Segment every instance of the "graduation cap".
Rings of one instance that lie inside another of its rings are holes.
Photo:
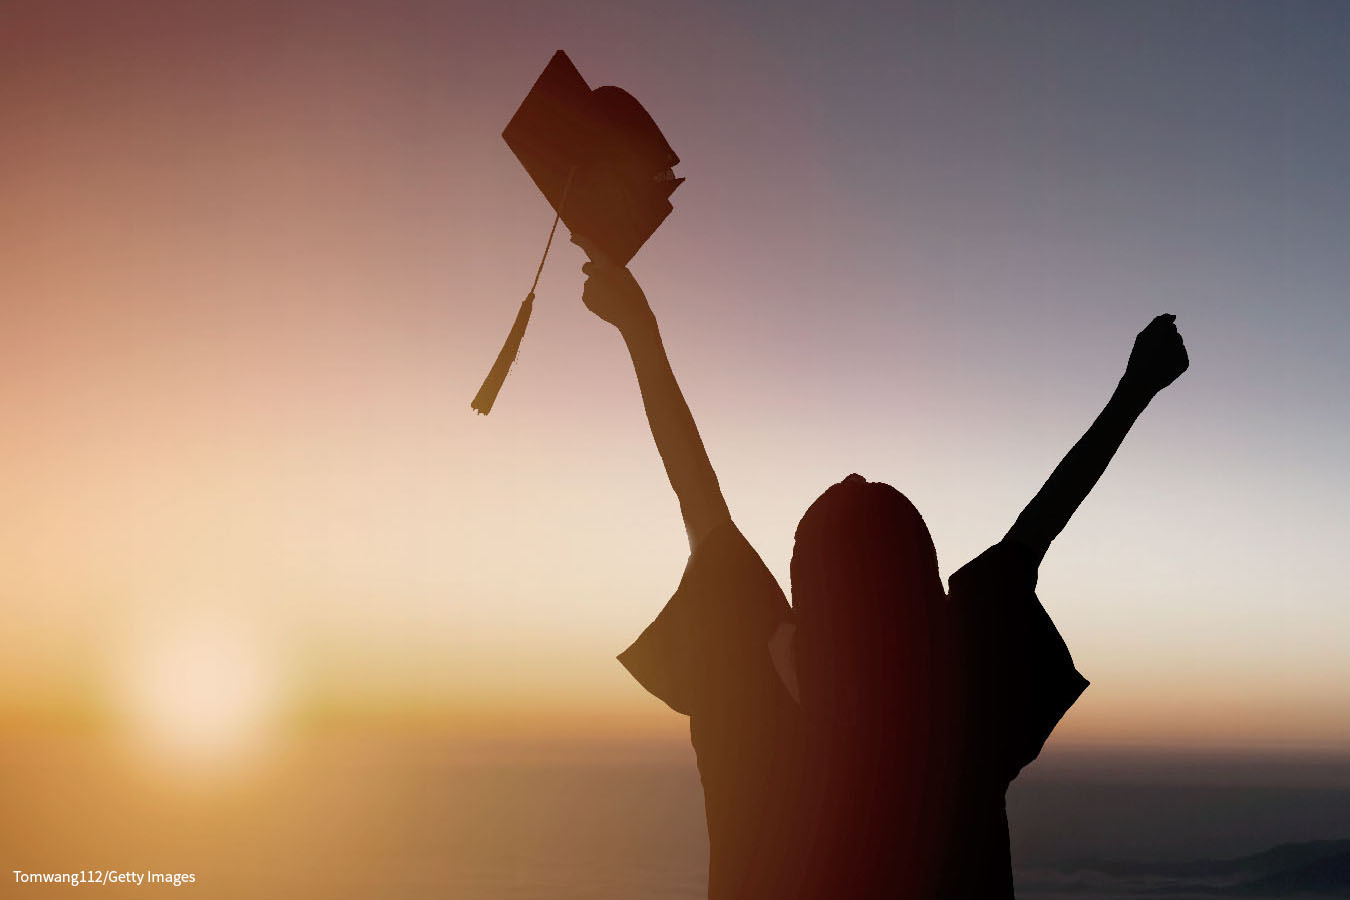
[[[591,89],[561,49],[552,58],[504,130],[502,136],[555,211],[555,221],[534,279],[500,354],[471,405],[478,413],[488,414],[516,356],[531,312],[534,292],[560,219],[574,235],[583,235],[615,263],[625,266],[673,209],[668,197],[684,179],[674,177],[673,168],[679,160],[646,110],[626,91],[609,85]]]

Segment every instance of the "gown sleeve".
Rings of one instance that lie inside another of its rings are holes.
[[[766,686],[766,679],[778,681],[767,646],[775,631],[791,615],[787,600],[772,574],[733,523],[724,524],[699,543],[692,553],[677,589],[658,615],[618,659],[642,686],[679,713],[694,716],[748,702]]]
[[[1035,759],[1058,722],[1089,684],[1076,668],[1066,645],[1036,595],[1037,566],[1032,552],[1006,540],[990,548],[951,576],[949,593],[959,621],[965,659],[966,706],[977,746],[1000,779],[1009,783],[1023,767]]]

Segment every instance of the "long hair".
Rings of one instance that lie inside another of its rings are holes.
[[[797,529],[791,569],[797,667],[810,773],[806,813],[813,872],[808,896],[867,896],[881,885],[916,885],[924,880],[924,851],[932,842],[927,780],[944,741],[947,664],[945,599],[932,538],[918,509],[897,489],[853,474],[826,490],[807,510]]]

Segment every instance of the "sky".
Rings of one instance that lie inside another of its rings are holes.
[[[785,587],[794,524],[816,494],[851,471],[898,486],[927,516],[945,577],[1000,536],[1110,394],[1136,332],[1158,312],[1176,313],[1193,367],[1149,409],[1042,567],[1039,593],[1092,686],[1056,732],[1065,745],[1350,747],[1348,397],[1350,164],[1350,10],[1338,2],[696,3],[19,3],[0,6],[0,596],[7,619],[0,712],[14,719],[160,720],[213,696],[207,731],[245,720],[395,715],[478,735],[678,737],[685,723],[634,684],[613,659],[656,613],[678,582],[688,548],[620,339],[579,304],[581,251],[560,239],[544,270],[524,348],[490,417],[469,410],[533,273],[553,216],[499,134],[553,51],[564,48],[590,83],[622,85],[650,111],[681,159],[674,212],[633,261],[737,522]]]

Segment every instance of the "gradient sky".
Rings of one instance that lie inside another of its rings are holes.
[[[1291,742],[1350,747],[1348,385],[1350,330],[1350,9],[1341,3],[814,3],[8,3],[0,8],[0,592],[7,619],[0,704],[11,713],[110,708],[139,664],[195,628],[238,633],[279,704],[290,710],[418,710],[485,733],[676,734],[683,723],[629,680],[613,658],[661,607],[685,564],[685,538],[620,340],[579,304],[581,252],[562,240],[544,271],[525,347],[490,418],[468,409],[535,268],[552,215],[499,133],[552,52],[564,47],[592,85],[618,83],[642,100],[682,159],[674,213],[634,260],[737,521],[785,585],[795,520],[821,489],[852,471],[897,485],[926,513],[946,575],[1000,536],[1111,391],[1135,332],[1159,311],[1176,313],[1193,369],[1151,408],[1042,568],[1040,594],[1093,685],[1059,730],[1061,742],[1256,745]]]

